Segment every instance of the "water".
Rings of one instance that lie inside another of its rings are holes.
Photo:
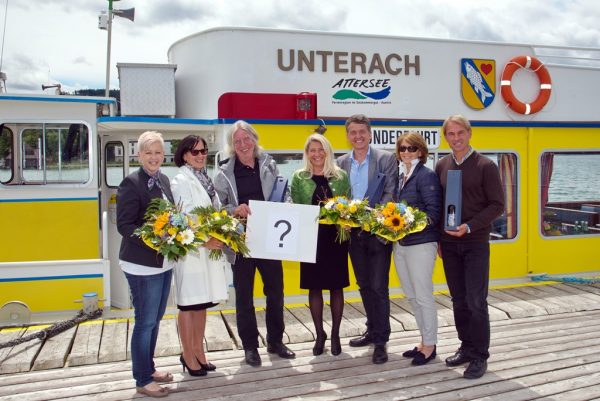
[[[549,202],[582,201],[596,201],[600,200],[600,154],[555,154],[553,162],[553,172],[550,183],[549,190]]]

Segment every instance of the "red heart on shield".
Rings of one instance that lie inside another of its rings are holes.
[[[492,67],[493,68],[491,64],[481,64],[481,71],[485,74],[487,75],[492,71]]]

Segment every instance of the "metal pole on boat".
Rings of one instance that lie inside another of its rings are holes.
[[[107,31],[108,36],[107,43],[107,53],[106,76],[105,93],[105,97],[109,97],[110,73],[110,68],[111,46],[111,39],[112,25],[113,13],[112,15],[113,7],[113,0],[108,0],[109,4],[108,12]]]

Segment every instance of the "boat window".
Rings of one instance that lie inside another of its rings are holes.
[[[108,142],[105,147],[105,153],[104,157],[105,163],[105,179],[107,187],[118,187],[124,177],[124,148],[122,142]]]
[[[71,124],[67,123],[55,124],[41,124],[24,124],[19,128],[20,136],[20,165],[22,173],[21,182],[35,184],[58,183],[84,183],[90,181],[89,138],[89,131],[87,126],[83,124]]]
[[[291,183],[291,179],[294,172],[299,169],[303,167],[302,160],[303,155],[302,151],[295,153],[274,153],[268,152],[274,159],[277,165],[279,172],[279,174],[287,178]],[[346,153],[346,152],[334,153],[335,158],[336,158]]]
[[[3,124],[0,127],[0,183],[4,184],[10,182],[13,176],[13,132]]]
[[[492,231],[490,234],[490,240],[501,240],[512,239],[516,237],[519,220],[518,219],[518,187],[517,183],[518,171],[517,155],[513,153],[503,153],[481,152],[482,155],[487,157],[498,166],[501,180],[505,195],[505,209],[502,215],[493,221],[492,226]],[[438,160],[442,157],[448,155],[448,152],[440,152],[436,154]]]
[[[544,152],[540,158],[540,179],[541,231],[543,236],[549,237],[600,234],[600,187],[596,185],[598,174],[600,170],[600,152]]]

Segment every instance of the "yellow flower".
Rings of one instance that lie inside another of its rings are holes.
[[[156,230],[160,230],[168,223],[169,219],[169,214],[165,212],[159,216],[157,218],[154,224],[154,229]]]
[[[369,224],[367,223],[365,223],[363,227],[364,230],[366,231],[370,231],[371,228]]]
[[[182,236],[181,234],[177,234],[176,236],[176,240],[179,242],[183,241],[182,240]]]
[[[389,217],[385,218],[384,225],[390,228],[395,231],[399,231],[403,229],[405,225],[405,224],[404,220],[400,214],[394,214]]]
[[[177,233],[177,229],[173,227],[170,227],[167,231],[169,235],[173,236],[174,235]]]
[[[221,213],[222,216],[227,216],[227,211],[226,210],[222,210]]]
[[[358,210],[357,209],[356,205],[350,205],[349,208],[350,213],[354,213]]]
[[[218,212],[213,212],[212,215],[212,217],[216,218],[220,217],[220,213]]]
[[[336,204],[336,208],[338,211],[342,211],[343,210],[345,206],[343,204],[339,203]]]

